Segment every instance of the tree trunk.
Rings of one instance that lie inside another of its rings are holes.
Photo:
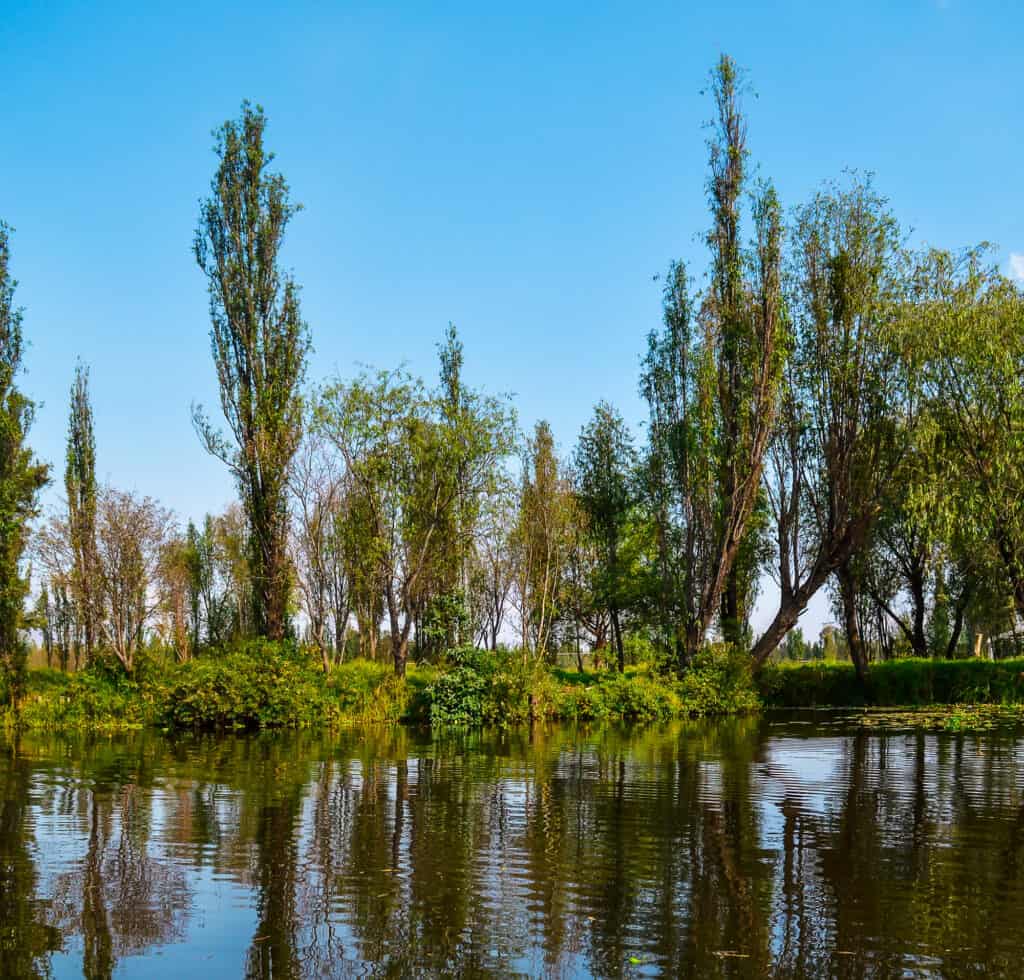
[[[951,659],[955,656],[955,652],[963,629],[965,614],[965,609],[963,605],[957,604],[954,621],[945,653],[946,659]]]
[[[737,569],[734,564],[730,571],[722,594],[720,616],[723,641],[728,645],[735,646],[741,641],[741,631],[739,619],[739,586]]]
[[[610,610],[610,616],[614,640],[616,647],[619,674],[624,674],[625,663],[624,662],[624,649],[619,618],[619,613],[617,607],[612,606]]]
[[[772,622],[755,644],[751,654],[755,670],[762,665],[796,623],[810,600],[824,584],[830,574],[848,560],[848,556],[854,553],[865,532],[863,527],[849,529],[848,533],[825,550],[820,551],[812,568],[803,583],[782,597],[779,609]]]
[[[913,650],[916,656],[924,658],[929,656],[928,642],[925,630],[925,619],[926,615],[923,572],[916,568],[909,580],[910,591],[913,605],[913,617],[912,632],[910,637]]]
[[[859,626],[857,603],[858,592],[856,576],[850,568],[847,562],[837,569],[844,615],[844,622],[849,654],[854,665],[858,678],[863,685],[866,681],[868,669],[867,656]]]
[[[405,677],[407,656],[407,637],[403,636],[399,626],[399,613],[393,590],[389,587],[386,591],[386,601],[388,609],[390,632],[391,650],[394,666],[395,675],[399,677]]]

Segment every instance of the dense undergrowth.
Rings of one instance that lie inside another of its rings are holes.
[[[649,720],[749,712],[761,707],[749,673],[741,657],[708,651],[681,681],[637,666],[625,673],[564,671],[524,658],[520,652],[492,653],[468,649],[451,652],[440,666],[411,666],[404,680],[395,677],[389,664],[358,659],[335,667],[326,677],[309,657],[293,647],[252,642],[237,650],[196,659],[180,665],[143,660],[131,679],[115,668],[101,663],[70,676],[53,670],[33,670],[17,718],[11,708],[5,708],[5,724],[45,730],[85,729],[111,731],[152,726],[170,730],[249,730],[283,728],[329,728],[367,722],[402,722],[441,725],[511,725],[533,720]]]
[[[1024,660],[895,661],[873,665],[865,686],[848,663],[771,664],[752,677],[745,656],[709,648],[681,679],[648,666],[629,666],[625,672],[563,670],[523,657],[520,652],[491,653],[468,648],[450,652],[438,666],[411,665],[405,679],[396,678],[389,664],[358,659],[336,666],[327,677],[305,652],[292,646],[253,642],[231,651],[205,656],[181,665],[143,658],[131,679],[116,665],[101,662],[73,675],[53,670],[33,670],[17,716],[11,707],[0,708],[4,725],[41,730],[87,730],[107,732],[151,726],[170,731],[219,731],[287,728],[330,729],[352,724],[400,722],[441,726],[514,725],[530,721],[647,721],[753,712],[761,708],[965,706],[1024,706]],[[956,710],[938,720],[948,729],[973,728],[996,717],[991,710]],[[1013,717],[1024,718],[1024,710],[1014,710]]]
[[[1024,704],[1024,659],[993,661],[977,659],[948,660],[902,659],[872,665],[865,684],[860,682],[851,664],[835,662],[767,665],[756,675],[757,687],[766,707],[842,707],[868,705],[881,707],[977,704]]]

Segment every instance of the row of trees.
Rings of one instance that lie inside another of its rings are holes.
[[[109,649],[129,671],[146,639],[156,634],[182,657],[251,634],[276,640],[301,631],[327,669],[354,643],[368,657],[388,653],[401,676],[411,654],[426,656],[456,644],[516,641],[527,658],[562,649],[612,649],[621,668],[629,636],[641,635],[679,670],[713,637],[748,649],[758,665],[778,648],[816,593],[830,589],[852,661],[863,675],[872,656],[954,654],[970,634],[1006,632],[1024,609],[1024,295],[977,251],[915,251],[869,179],[850,173],[786,215],[770,182],[751,183],[742,82],[732,61],[723,56],[712,76],[714,105],[707,190],[711,215],[706,286],[699,290],[683,262],[672,263],[664,281],[664,323],[648,336],[639,385],[650,411],[643,445],[613,406],[601,401],[565,460],[543,420],[524,439],[509,400],[472,389],[463,380],[463,347],[453,326],[439,345],[440,374],[434,387],[402,370],[371,372],[309,388],[305,380],[311,334],[301,315],[298,287],[278,258],[288,224],[298,210],[264,146],[265,116],[248,104],[218,131],[218,166],[195,233],[195,257],[209,284],[212,347],[226,432],[195,406],[193,419],[203,445],[228,465],[238,486],[240,505],[183,532],[155,501],[98,485],[87,371],[79,368],[72,389],[65,481],[66,507],[45,524],[36,549],[44,583],[37,612],[45,643],[63,665]],[[5,232],[2,240],[5,438],[2,506],[17,514],[6,551],[4,650],[13,650],[27,585],[20,560],[44,471],[22,447],[32,408],[11,382],[20,361],[20,314],[12,307]],[[780,602],[765,632],[752,636],[751,613],[766,576],[774,577]]]

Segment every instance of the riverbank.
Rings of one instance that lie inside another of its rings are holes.
[[[182,665],[143,660],[130,679],[117,666],[100,664],[72,675],[46,669],[30,671],[28,689],[17,714],[4,708],[3,725],[31,730],[113,732],[152,727],[170,731],[250,731],[270,729],[338,729],[352,724],[395,723],[450,725],[514,725],[532,721],[649,721],[756,712],[762,704],[741,656],[706,653],[683,679],[666,677],[644,667],[630,667],[626,673],[568,671],[524,660],[520,653],[495,654],[473,650],[454,651],[442,666],[409,666],[406,678],[395,678],[390,664],[357,659],[335,667],[326,677],[311,658],[292,648],[254,643],[235,651],[199,658]]]
[[[851,663],[828,662],[768,664],[756,676],[757,691],[767,708],[837,707],[923,707],[941,705],[1024,705],[1024,659],[993,661],[972,658],[957,660],[905,659],[871,664],[866,684],[858,679]]]
[[[799,708],[857,709],[865,727],[888,725],[950,731],[978,731],[1009,723],[1024,723],[1024,660],[896,661],[872,665],[866,686],[859,681],[851,664],[826,662],[770,665],[751,677],[744,655],[708,651],[681,680],[646,666],[628,667],[626,673],[567,670],[524,660],[520,653],[492,653],[468,649],[451,653],[440,666],[410,666],[406,678],[395,678],[390,664],[357,659],[337,666],[326,677],[311,657],[294,648],[252,643],[234,651],[201,657],[184,664],[142,659],[131,679],[116,665],[100,664],[72,675],[46,669],[32,670],[19,713],[1,708],[3,727],[42,731],[91,731],[108,733],[145,728],[175,731],[335,730],[359,723],[509,726],[535,721],[644,722]]]

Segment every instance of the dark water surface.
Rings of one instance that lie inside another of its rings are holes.
[[[805,715],[805,720],[744,719],[620,731],[556,729],[440,737],[417,731],[372,729],[325,739],[281,736],[170,741],[148,733],[111,741],[32,737],[0,743],[0,976],[285,977],[460,975],[825,977],[1024,976],[1024,733],[973,736],[859,732],[840,720]]]

